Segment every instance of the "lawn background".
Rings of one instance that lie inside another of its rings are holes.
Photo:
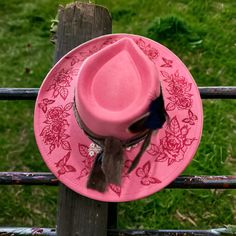
[[[111,12],[113,19],[113,33],[119,32],[139,34],[152,38],[167,46],[179,56],[188,67],[199,86],[221,85],[226,86],[236,86],[235,79],[235,69],[236,35],[235,31],[236,21],[236,1],[201,0],[197,1],[177,0],[178,1],[152,0],[98,0],[93,2],[106,6]],[[50,43],[50,31],[51,20],[55,18],[58,5],[72,1],[35,0],[0,0],[0,87],[39,87],[44,77],[52,65],[54,45]],[[199,228],[220,227],[224,224],[236,224],[236,191],[228,190],[173,190],[167,189],[145,199],[119,205],[119,226],[126,228]],[[235,142],[236,138],[236,118],[235,101],[222,101],[204,100],[204,128],[202,140],[195,158],[183,174],[200,175],[219,175],[236,174]],[[36,146],[33,131],[33,117],[34,101],[1,101],[0,110],[0,171],[48,171],[41,158]],[[55,227],[57,187],[0,186],[0,226],[36,226]]]

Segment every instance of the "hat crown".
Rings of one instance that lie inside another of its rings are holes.
[[[153,63],[136,44],[132,39],[124,38],[94,54],[85,60],[80,70],[77,82],[75,97],[78,112],[83,122],[94,134],[102,136],[112,136],[123,140],[131,138],[133,134],[129,133],[128,128],[130,124],[148,111],[149,105],[160,93],[160,84],[157,71]]]

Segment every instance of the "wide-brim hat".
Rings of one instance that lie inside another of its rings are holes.
[[[164,188],[183,172],[194,156],[200,142],[203,124],[203,116],[201,99],[195,82],[187,68],[175,54],[161,44],[141,36],[126,34],[113,34],[99,37],[89,41],[77,47],[68,53],[50,70],[40,88],[35,107],[34,120],[35,137],[42,157],[53,174],[64,184],[76,192],[87,197],[102,201],[119,202],[135,200],[148,196]],[[87,187],[87,183],[96,158],[104,148],[98,138],[115,137],[123,143],[127,141],[130,145],[124,146],[122,174],[120,184],[108,183],[106,191],[100,192]],[[129,172],[132,162],[143,146],[145,132],[135,136],[129,129],[133,123],[148,115],[150,103],[161,95],[163,97],[167,119],[162,128],[152,133],[150,142],[134,170]],[[132,138],[137,141],[131,143]]]

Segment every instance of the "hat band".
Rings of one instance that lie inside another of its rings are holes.
[[[80,117],[76,106],[75,100],[74,99],[73,107],[73,111],[77,122],[80,127],[91,140],[95,143],[102,147],[104,146],[105,142],[106,136],[101,136],[94,133],[87,127]],[[148,132],[148,130],[146,130],[144,131],[132,138],[125,141],[120,140],[121,143],[123,148],[126,148],[134,145],[138,143],[144,139]]]

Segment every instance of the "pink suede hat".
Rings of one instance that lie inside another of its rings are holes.
[[[41,154],[48,167],[59,180],[74,191],[90,198],[102,201],[119,202],[135,200],[148,196],[162,189],[179,176],[192,159],[199,145],[202,132],[203,122],[202,104],[198,89],[189,71],[177,56],[165,47],[158,43],[142,36],[125,34],[115,34],[102,36],[87,42],[77,47],[68,53],[51,69],[40,88],[35,107],[34,126],[36,140]],[[145,119],[153,114],[153,103],[161,98],[163,102],[165,122],[158,128],[149,132],[149,128],[134,131],[133,126],[144,123]],[[96,190],[96,185],[101,179],[101,175],[106,187],[101,191]],[[112,168],[119,174],[114,177]],[[136,158],[140,160],[135,164]],[[117,159],[113,160],[114,155]]]

